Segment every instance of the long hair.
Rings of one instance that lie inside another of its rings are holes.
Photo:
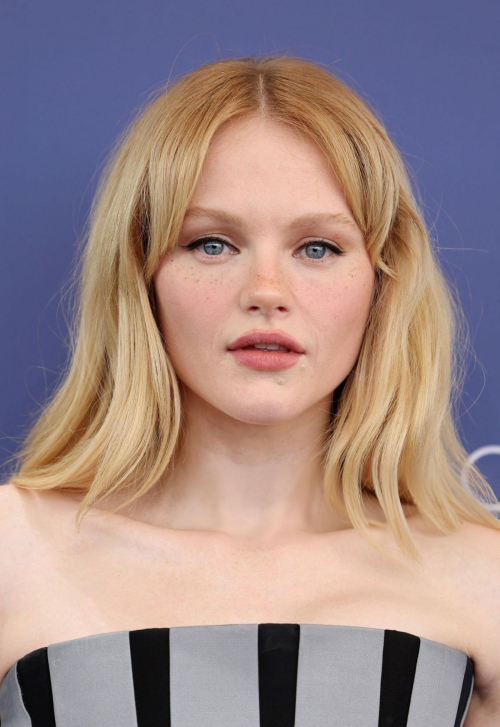
[[[464,520],[500,529],[500,523],[480,500],[497,502],[493,490],[477,468],[469,461],[454,424],[464,368],[461,358],[467,346],[466,324],[457,297],[441,271],[403,160],[373,108],[329,69],[305,59],[284,55],[216,60],[162,86],[133,117],[113,148],[100,179],[82,240],[77,302],[70,326],[69,358],[56,390],[41,407],[22,444],[10,482],[23,489],[84,491],[77,513],[78,523],[87,509],[115,491],[130,495],[114,512],[145,494],[172,470],[185,434],[180,386],[159,330],[152,279],[161,258],[176,245],[183,219],[214,133],[225,121],[246,115],[261,115],[284,123],[313,140],[325,154],[340,183],[355,220],[365,236],[366,248],[375,272],[374,296],[359,355],[352,371],[332,395],[332,415],[322,443],[325,501],[348,515],[353,526],[370,538],[368,527],[379,524],[363,514],[363,491],[375,494],[402,553],[416,561],[421,561],[402,506],[412,504],[443,533],[453,532]],[[461,483],[466,468],[471,489]]]

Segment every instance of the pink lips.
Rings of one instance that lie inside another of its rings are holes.
[[[254,329],[241,336],[231,343],[228,348],[232,350],[262,343],[270,343],[280,345],[298,353],[305,353],[305,349],[290,335],[280,330],[276,330],[270,331]]]
[[[292,336],[278,330],[271,331],[255,330],[247,333],[237,339],[229,346],[228,350],[238,362],[245,365],[258,370],[277,370],[289,368],[295,364],[306,351]],[[246,347],[255,345],[257,343],[264,343],[276,344],[288,348],[288,351],[270,350],[264,350]]]
[[[229,351],[238,362],[255,369],[260,370],[267,370],[271,371],[290,368],[304,355],[293,351],[285,352],[276,350],[270,351],[266,351],[255,349],[249,349],[238,349]]]

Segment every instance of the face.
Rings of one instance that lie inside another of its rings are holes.
[[[176,248],[163,257],[154,275],[159,323],[171,361],[182,385],[188,406],[208,406],[220,415],[251,424],[274,424],[295,418],[314,407],[329,412],[333,390],[345,379],[357,360],[370,308],[374,275],[361,230],[356,225],[337,180],[320,148],[280,122],[246,117],[223,125],[214,136],[199,180],[188,207]],[[253,330],[278,330],[292,336],[304,349],[291,367],[272,370],[255,369],[241,362],[227,349],[235,339]],[[190,213],[195,207],[224,211],[231,219],[216,218],[206,213]],[[340,215],[338,220],[315,219],[296,224],[297,217],[326,214]],[[220,239],[202,242],[195,248],[187,248],[203,236],[215,236]]]

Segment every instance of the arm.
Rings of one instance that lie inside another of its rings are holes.
[[[473,528],[473,538],[470,551],[471,556],[467,570],[469,575],[468,598],[464,599],[464,608],[474,614],[479,613],[480,617],[477,621],[475,652],[472,656],[475,663],[475,681],[472,697],[463,727],[500,727],[500,531],[481,526]]]

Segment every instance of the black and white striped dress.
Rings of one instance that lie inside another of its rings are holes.
[[[9,669],[0,689],[1,727],[462,727],[470,702],[474,681],[474,663],[466,653],[441,643],[398,630],[318,624],[261,623],[189,626],[108,632],[55,643],[26,654]]]

